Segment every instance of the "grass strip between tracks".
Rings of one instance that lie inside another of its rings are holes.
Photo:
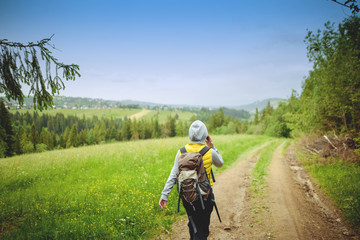
[[[265,177],[268,173],[268,169],[273,157],[274,152],[278,148],[281,143],[282,145],[282,154],[284,154],[284,151],[289,145],[290,140],[279,139],[275,139],[269,143],[265,148],[261,150],[259,158],[255,166],[252,171],[251,178],[252,176],[251,187],[250,187],[252,202],[252,207],[251,211],[253,215],[248,224],[248,226],[253,227],[255,223],[262,225],[262,215],[263,211],[269,211],[269,207],[267,205],[264,200],[266,196],[265,195],[265,189],[267,186],[265,179]],[[268,232],[264,237],[268,239],[274,238],[274,233]]]

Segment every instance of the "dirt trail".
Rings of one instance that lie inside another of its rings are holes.
[[[355,233],[350,227],[346,226],[339,212],[328,198],[324,196],[318,188],[310,180],[309,176],[296,159],[294,151],[291,146],[283,157],[279,148],[275,151],[270,168],[270,175],[268,179],[269,186],[267,194],[272,217],[275,223],[274,226],[275,236],[279,239],[360,239],[360,236]]]
[[[293,148],[289,147],[284,157],[281,153],[282,145],[280,145],[274,153],[267,180],[267,186],[263,194],[253,196],[250,190],[251,182],[251,170],[255,166],[259,156],[259,150],[255,150],[236,165],[217,176],[214,191],[222,222],[220,223],[214,210],[211,218],[210,233],[209,239],[307,239],[360,239],[359,235],[346,225],[337,210],[327,198],[323,196],[317,188],[311,182],[309,177],[296,160]],[[163,239],[189,239],[186,215],[173,225],[172,233],[159,237]]]

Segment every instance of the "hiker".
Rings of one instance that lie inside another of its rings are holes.
[[[211,176],[211,165],[213,164],[217,167],[221,167],[223,164],[223,160],[217,149],[216,149],[204,123],[196,119],[191,125],[189,129],[189,143],[185,146],[186,152],[199,152],[207,145],[209,150],[203,155],[203,164],[206,169],[207,176],[210,181],[211,187],[213,184],[213,179]],[[210,216],[213,210],[214,204],[214,196],[211,189],[211,193],[200,203],[200,199],[192,203],[190,203],[183,199],[183,205],[186,210],[189,220],[188,224],[190,236],[190,239],[207,239],[209,232]],[[166,206],[168,197],[173,187],[177,180],[179,155],[183,153],[179,150],[176,155],[174,164],[169,177],[161,194],[161,197],[159,203],[161,210]],[[203,210],[203,205],[206,208]],[[193,233],[195,229],[196,234]]]

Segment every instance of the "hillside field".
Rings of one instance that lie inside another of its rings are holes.
[[[159,197],[172,167],[176,151],[187,142],[187,138],[181,138],[161,139],[107,144],[17,156],[0,160],[0,227],[0,237],[7,239],[75,239],[98,238],[145,239],[170,229],[171,223],[180,215],[176,212],[177,196],[175,189],[170,196],[168,206],[165,211],[160,211],[158,204]],[[263,136],[234,135],[229,136],[213,136],[214,142],[224,158],[225,166],[222,170],[232,165],[240,155],[273,139]],[[220,172],[215,169],[215,175]],[[183,209],[180,214],[185,214]]]
[[[99,119],[104,118],[114,118],[112,119],[136,116],[137,120],[154,118],[158,115],[159,122],[162,123],[166,121],[169,116],[175,117],[176,113],[178,115],[178,119],[185,121],[189,121],[192,116],[196,116],[196,113],[180,111],[160,110],[135,109],[125,108],[115,108],[97,109],[51,109],[45,110],[41,112],[37,111],[40,114],[56,115],[57,113],[61,113],[67,116],[76,116],[80,118],[84,116],[87,118],[91,118],[96,115]],[[21,109],[19,110],[10,110],[10,112],[14,114],[17,111],[24,114],[24,113],[28,112],[32,115],[35,110],[26,110]]]

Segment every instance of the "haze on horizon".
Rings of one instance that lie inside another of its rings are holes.
[[[238,106],[269,98],[288,98],[293,89],[301,93],[301,85],[312,66],[306,56],[306,47],[303,41],[308,30],[315,31],[322,28],[327,21],[338,23],[350,14],[350,11],[328,0],[277,1],[240,1],[192,0],[172,1],[165,0],[79,1],[49,1],[3,0],[0,10],[0,20],[2,24],[0,31],[0,38],[25,43],[42,39],[55,34],[51,42],[58,50],[53,51],[54,55],[63,62],[67,64],[75,63],[79,65],[82,76],[74,81],[65,81],[66,89],[59,94],[64,96],[98,98],[109,100],[132,100],[168,104],[181,104],[211,106]]]

